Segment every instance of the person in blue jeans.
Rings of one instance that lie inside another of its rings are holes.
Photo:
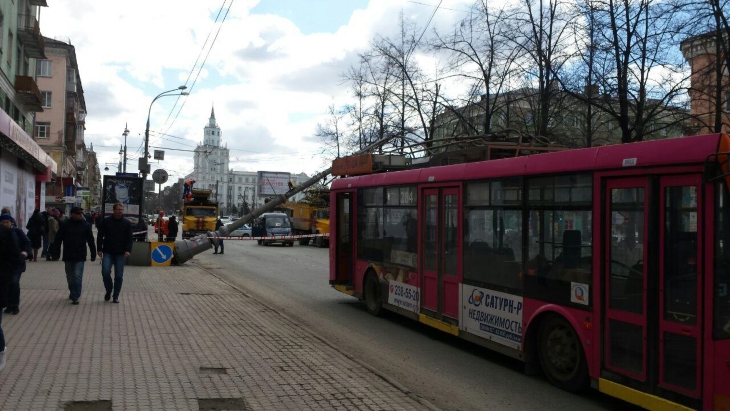
[[[123,217],[124,206],[120,202],[113,205],[113,214],[103,219],[97,226],[98,231],[97,238],[97,246],[98,254],[102,259],[102,276],[106,291],[104,298],[108,302],[113,295],[113,303],[119,303],[119,295],[122,287],[125,259],[130,256],[133,238],[131,222]],[[111,272],[112,264],[114,267],[114,280],[112,283]]]
[[[96,254],[96,249],[91,225],[84,219],[82,207],[73,207],[70,212],[71,217],[62,223],[54,242],[54,246],[58,251],[63,243],[63,254],[62,259],[65,265],[65,269],[69,291],[70,293],[69,298],[74,305],[78,305],[82,289],[83,272],[87,254],[87,244],[91,253],[90,260],[95,262]]]

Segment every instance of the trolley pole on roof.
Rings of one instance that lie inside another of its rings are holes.
[[[333,167],[329,167],[315,175],[306,181],[283,194],[272,197],[271,201],[258,208],[227,226],[221,227],[217,232],[208,232],[207,235],[202,235],[189,239],[183,239],[175,242],[174,255],[177,263],[181,264],[191,259],[196,255],[210,249],[214,241],[217,245],[218,237],[227,237],[229,233],[252,221],[259,216],[274,209],[279,205],[285,202],[289,198],[301,192],[320,181],[331,173]],[[358,155],[367,153],[376,148],[381,146],[396,136],[390,136],[379,140],[356,152],[350,155]]]

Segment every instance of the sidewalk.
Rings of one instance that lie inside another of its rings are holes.
[[[410,396],[408,392],[332,348],[308,331],[190,262],[180,267],[147,267],[127,266],[119,305],[103,301],[104,290],[98,258],[93,264],[87,260],[80,305],[70,305],[62,262],[30,262],[21,280],[21,302],[19,315],[2,314],[2,323],[8,347],[7,367],[0,375],[0,410],[213,410],[421,410],[427,407]]]

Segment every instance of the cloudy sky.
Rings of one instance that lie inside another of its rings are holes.
[[[128,170],[134,170],[143,150],[145,125],[150,104],[158,93],[185,85],[190,96],[159,98],[152,107],[150,121],[150,150],[165,150],[165,162],[152,163],[152,169],[165,168],[174,179],[191,172],[193,153],[184,150],[193,150],[203,139],[203,131],[213,107],[231,156],[231,169],[245,171],[281,171],[312,174],[330,166],[314,133],[317,123],[322,121],[330,104],[340,105],[351,101],[341,76],[369,46],[375,35],[390,36],[397,32],[400,12],[420,27],[425,27],[440,0],[129,0],[121,2],[91,0],[51,1],[41,11],[40,25],[43,36],[70,42],[75,46],[88,114],[86,120],[86,145],[92,143],[101,163],[118,163],[125,124],[128,128]],[[427,30],[448,28],[466,15],[473,0],[443,0]]]

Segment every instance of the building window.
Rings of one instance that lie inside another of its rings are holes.
[[[35,128],[36,130],[35,137],[41,139],[48,139],[50,135],[50,122],[37,122]]]
[[[49,60],[38,60],[36,66],[37,68],[36,73],[38,76],[45,77],[51,77],[52,75],[52,62]]]
[[[42,107],[45,108],[50,108],[53,106],[51,105],[52,99],[52,92],[46,91],[41,91],[42,99]]]

